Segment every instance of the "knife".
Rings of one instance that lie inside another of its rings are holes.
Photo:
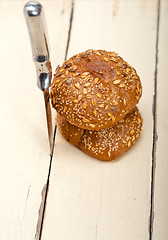
[[[45,18],[43,7],[39,2],[35,1],[30,1],[24,5],[24,14],[27,25],[28,30],[32,49],[33,59],[33,60],[35,64],[37,79],[37,85],[43,92],[45,105],[47,124],[48,131],[48,135],[50,150],[50,154],[52,154],[53,141],[52,120],[51,108],[49,94],[49,88],[51,81],[52,76],[52,72],[49,51],[49,47],[48,43],[47,30]]]

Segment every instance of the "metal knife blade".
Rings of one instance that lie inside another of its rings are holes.
[[[52,116],[50,103],[49,96],[49,89],[48,89],[43,92],[44,96],[45,106],[46,114],[47,124],[48,132],[49,144],[50,148],[50,152],[52,155],[53,139],[52,123]]]
[[[24,14],[27,25],[28,30],[32,49],[33,59],[33,60],[35,64],[37,77],[37,86],[43,91],[44,97],[46,114],[48,133],[49,143],[50,149],[50,153],[52,153],[53,138],[52,123],[52,118],[50,102],[49,95],[49,88],[51,81],[52,76],[52,72],[49,52],[49,48],[47,34],[47,30],[44,12],[42,5],[39,2],[35,1],[29,1],[24,7]]]

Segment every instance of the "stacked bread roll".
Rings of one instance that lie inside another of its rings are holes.
[[[52,102],[52,106],[57,110],[57,125],[63,137],[86,153],[95,158],[102,160],[112,160],[120,156],[135,144],[141,133],[143,120],[139,111],[136,106],[142,94],[142,88],[139,76],[137,75],[136,70],[114,52],[109,52],[102,50],[88,50],[72,57],[68,60],[64,62],[62,66],[58,66],[51,85],[50,94]]]

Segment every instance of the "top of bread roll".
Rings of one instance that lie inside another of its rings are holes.
[[[81,128],[91,130],[97,130],[109,127],[113,125],[121,119],[131,110],[132,110],[139,101],[142,93],[142,88],[139,76],[137,75],[136,70],[132,67],[114,52],[108,52],[104,50],[88,50],[71,57],[69,60],[65,61],[61,67],[57,67],[51,87],[51,95],[52,104],[59,114],[63,116],[67,121]]]

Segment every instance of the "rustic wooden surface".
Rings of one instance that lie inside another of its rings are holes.
[[[168,40],[168,29],[167,25],[168,21],[168,1],[162,0],[160,8],[159,28],[158,43],[158,56],[157,79],[157,106],[156,127],[157,141],[156,148],[155,171],[154,194],[154,215],[153,236],[153,240],[161,239],[165,240],[168,239],[168,146],[167,142],[168,134],[168,118],[167,103],[166,101],[168,93],[167,69],[167,65],[168,47],[167,48]]]
[[[143,96],[138,106],[144,118],[144,126],[142,136],[134,147],[118,161],[108,162],[100,162],[86,155],[65,141],[57,130],[53,156],[49,157],[49,150],[42,92],[36,87],[35,69],[33,65],[29,40],[23,14],[23,7],[26,2],[13,0],[9,1],[0,0],[0,6],[1,56],[0,60],[1,70],[1,83],[0,104],[1,108],[0,125],[0,184],[0,240],[56,239],[101,240],[133,240],[168,240],[168,234],[168,185],[167,181],[168,163],[168,153],[167,146],[168,126],[166,106],[167,85],[167,66],[166,57],[168,53],[167,41],[168,37],[167,23],[168,19],[168,0],[73,0],[45,0],[41,1],[44,6],[47,20],[53,69],[67,57],[89,48],[98,49],[114,50],[138,70],[143,86]]]
[[[49,148],[48,144],[43,95],[37,87],[36,82],[35,68],[32,59],[31,49],[27,30],[23,14],[23,8],[26,1],[0,1],[0,30],[1,34],[0,45],[1,59],[0,57],[1,75],[0,108],[1,109],[0,126],[0,159],[1,163],[0,172],[0,213],[1,217],[0,224],[0,240],[10,239],[13,240],[24,239],[29,240],[34,238],[38,239],[40,231],[48,174],[50,163]],[[50,2],[43,2],[45,9],[52,49],[55,49],[51,53],[54,65],[63,60],[65,54],[68,36],[68,32],[71,10],[71,2],[64,1]],[[56,22],[54,26],[51,23]]]

